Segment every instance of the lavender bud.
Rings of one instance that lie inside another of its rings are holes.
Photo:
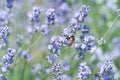
[[[84,62],[80,64],[79,68],[78,72],[79,70],[78,75],[78,80],[84,80],[88,79],[91,74],[91,71],[89,67],[88,67],[86,62]]]
[[[42,25],[40,28],[41,31],[43,35],[45,35],[49,34],[50,30],[47,25]]]
[[[54,25],[55,24],[56,16],[57,18],[55,11],[55,9],[51,8],[49,8],[46,13],[46,24],[49,25]]]
[[[7,8],[12,8],[13,6],[13,0],[6,0],[6,4]]]

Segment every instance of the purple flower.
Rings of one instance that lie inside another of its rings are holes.
[[[49,25],[54,25],[55,23],[56,18],[57,16],[55,12],[55,9],[51,8],[49,8],[46,13],[46,24]]]
[[[13,0],[6,0],[6,4],[7,8],[12,8],[13,6]]]
[[[55,78],[53,79],[58,80],[62,80],[62,67],[60,63],[59,62],[55,62],[57,63],[54,63],[52,68],[52,72],[55,76]]]
[[[69,71],[70,69],[70,64],[67,62],[66,61],[63,65],[64,72],[65,71]]]
[[[62,53],[60,51],[62,50],[60,50],[63,44],[63,38],[59,36],[53,36],[51,40],[51,43],[48,47],[49,51],[57,55],[58,56]]]
[[[33,11],[29,13],[28,12],[28,16],[31,22],[34,22],[39,23],[40,21],[41,8],[39,7],[33,7]]]
[[[13,62],[14,62],[14,58],[16,51],[15,49],[8,48],[5,55],[3,56],[2,61],[2,65],[1,69],[0,80],[6,80],[8,79],[4,77],[6,76],[4,76],[7,71],[10,70],[10,67]]]
[[[70,10],[70,9],[67,3],[65,2],[61,4],[59,8],[60,10],[59,14],[61,15],[59,16],[64,16],[65,17]]]
[[[1,40],[0,44],[0,48],[2,48],[8,45],[8,38],[10,34],[10,30],[9,27],[5,26],[1,26],[0,29],[0,40]]]
[[[85,25],[84,26],[80,26],[80,30],[82,34],[86,34],[89,33],[89,27]]]
[[[75,29],[76,30],[80,29],[79,28],[77,20],[74,18],[70,20],[69,25],[70,27]]]
[[[68,28],[70,27],[66,28],[65,28],[63,32],[63,36],[67,38],[69,38],[75,35],[75,29],[73,28]]]
[[[78,75],[78,80],[84,80],[88,79],[91,73],[91,71],[89,67],[88,67],[86,62],[84,62],[80,64],[79,68],[78,72],[79,70]]]
[[[41,31],[43,35],[45,35],[49,34],[50,30],[47,25],[42,25],[40,28]]]
[[[90,50],[94,47],[95,43],[95,38],[92,36],[85,36],[84,38],[84,42],[83,40],[84,44],[88,45],[87,46],[87,49]]]
[[[49,63],[53,63],[56,62],[57,58],[57,57],[58,56],[49,54],[45,57],[47,58]]]
[[[80,8],[79,12],[77,12],[74,16],[78,22],[84,22],[87,16],[89,11],[90,11],[90,7],[85,5],[84,5]]]
[[[32,59],[32,55],[26,50],[22,52],[23,57],[28,61],[30,61]]]
[[[80,50],[80,44],[77,42],[74,43],[74,48],[78,50],[79,48]]]
[[[115,76],[113,69],[113,60],[111,58],[107,58],[104,65],[102,66],[100,72],[97,74],[96,79],[100,79],[101,80],[101,79],[108,80],[116,80],[114,74]]]
[[[14,58],[13,58],[16,52],[16,50],[14,49],[8,48],[7,51],[6,55],[3,56],[2,60],[4,64],[9,65],[7,64],[12,64],[14,62]]]
[[[76,50],[80,50],[79,54],[79,58],[82,59],[86,58],[85,57],[85,53],[88,51],[92,51],[95,47],[95,38],[92,36],[82,36],[81,40],[82,42],[82,44],[81,44],[79,49]]]
[[[6,79],[4,74],[0,74],[0,80],[8,80],[7,77]]]
[[[7,17],[8,19],[8,12],[6,10],[2,10],[1,8],[0,13],[0,22],[3,24],[7,24],[8,22]]]

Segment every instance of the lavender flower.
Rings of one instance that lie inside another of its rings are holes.
[[[59,16],[64,16],[65,17],[68,13],[70,10],[70,9],[67,3],[65,2],[61,4],[59,8],[60,10],[59,14],[61,15]]]
[[[80,30],[83,35],[89,33],[89,27],[85,25],[84,26],[80,26]]]
[[[113,40],[113,42],[116,46],[116,47],[120,48],[120,38],[119,37],[115,37]]]
[[[78,30],[80,26],[78,25],[78,21],[74,18],[72,19],[71,20],[69,24],[70,27],[76,30]]]
[[[6,54],[4,55],[2,59],[2,64],[3,62],[1,69],[0,80],[7,80],[7,78],[5,78],[5,74],[10,68],[11,64],[13,64],[14,60],[14,58],[16,51],[15,49],[8,48]]]
[[[33,36],[31,35],[39,31],[39,26],[37,25],[33,25],[35,26],[29,26],[26,28],[29,36],[30,35]]]
[[[85,36],[84,38],[84,42],[83,40],[84,44],[88,45],[87,46],[87,49],[90,50],[93,48],[95,44],[94,45],[95,41],[94,43],[95,39],[93,36]]]
[[[5,26],[1,26],[0,29],[0,40],[1,40],[0,44],[0,48],[2,48],[8,45],[8,39],[10,32],[10,31],[9,27]]]
[[[6,4],[7,8],[12,8],[13,6],[13,0],[6,0]]]
[[[7,50],[7,54],[3,56],[2,60],[4,64],[8,65],[13,63],[14,61],[13,57],[15,56],[16,50],[14,49],[8,48]]]
[[[91,50],[94,49],[95,45],[95,41],[94,43],[95,39],[93,36],[86,36],[82,38],[81,41],[83,42],[80,47],[79,50],[80,50],[79,54],[79,58],[82,59],[86,58],[85,57],[85,52],[89,51],[93,51]],[[77,50],[78,50],[78,49],[77,48]]]
[[[62,73],[62,67],[60,63],[58,62],[57,62],[53,64],[52,71],[55,76],[56,77],[52,80],[56,79],[54,80],[62,80],[62,75],[61,77]]]
[[[65,27],[63,34],[64,37],[69,38],[70,38],[70,37],[75,35],[75,29],[69,28],[70,27],[66,28]]]
[[[79,70],[78,75],[78,80],[84,80],[88,79],[91,73],[91,71],[89,67],[88,67],[86,62],[84,62],[80,64],[79,68],[78,72]]]
[[[23,57],[28,61],[30,61],[32,59],[32,55],[26,50],[22,52]]]
[[[8,22],[7,18],[8,12],[4,10],[1,9],[0,12],[0,20],[1,24],[7,24]]]
[[[63,65],[64,72],[65,71],[69,71],[70,70],[70,66],[69,62],[65,62]]]
[[[57,57],[58,56],[49,54],[45,57],[49,60],[47,61],[52,64],[52,63],[56,62],[57,58]]]
[[[78,50],[80,48],[80,44],[77,42],[74,43],[74,48]]]
[[[4,74],[0,74],[0,80],[8,80],[7,77],[6,79]]]
[[[63,44],[63,41],[62,37],[57,36],[59,37],[55,36],[53,36],[51,40],[51,43],[48,47],[49,51],[57,55],[57,56],[61,54],[60,50]]]
[[[67,2],[67,0],[52,0],[53,2],[59,5],[62,3]]]
[[[111,58],[107,58],[109,59],[106,59],[106,61],[104,65],[102,67],[100,71],[96,76],[96,80],[100,79],[101,80],[115,80],[115,78],[113,68],[113,60]]]
[[[56,16],[57,18],[55,11],[55,9],[51,8],[49,8],[46,13],[46,24],[49,25],[54,25],[55,24]]]
[[[90,9],[90,7],[85,5],[84,5],[80,8],[79,12],[78,12],[74,15],[75,19],[79,22],[84,22],[87,16]]]
[[[40,22],[40,20],[41,8],[39,7],[33,7],[33,11],[30,13],[28,13],[28,16],[31,22],[36,22],[36,23]]]
[[[50,30],[47,25],[43,25],[40,27],[40,31],[41,31],[43,35],[45,35],[49,34]]]

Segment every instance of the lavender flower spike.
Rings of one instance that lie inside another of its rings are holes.
[[[79,70],[78,75],[78,80],[84,80],[88,79],[91,73],[91,71],[89,67],[88,67],[86,62],[84,62],[80,64],[79,68],[78,72]]]
[[[49,8],[46,13],[46,18],[47,16],[46,20],[46,24],[49,25],[54,25],[55,24],[56,16],[57,18],[55,11],[55,9],[51,8]]]

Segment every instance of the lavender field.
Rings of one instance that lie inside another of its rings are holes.
[[[0,0],[0,80],[120,80],[120,0]]]

